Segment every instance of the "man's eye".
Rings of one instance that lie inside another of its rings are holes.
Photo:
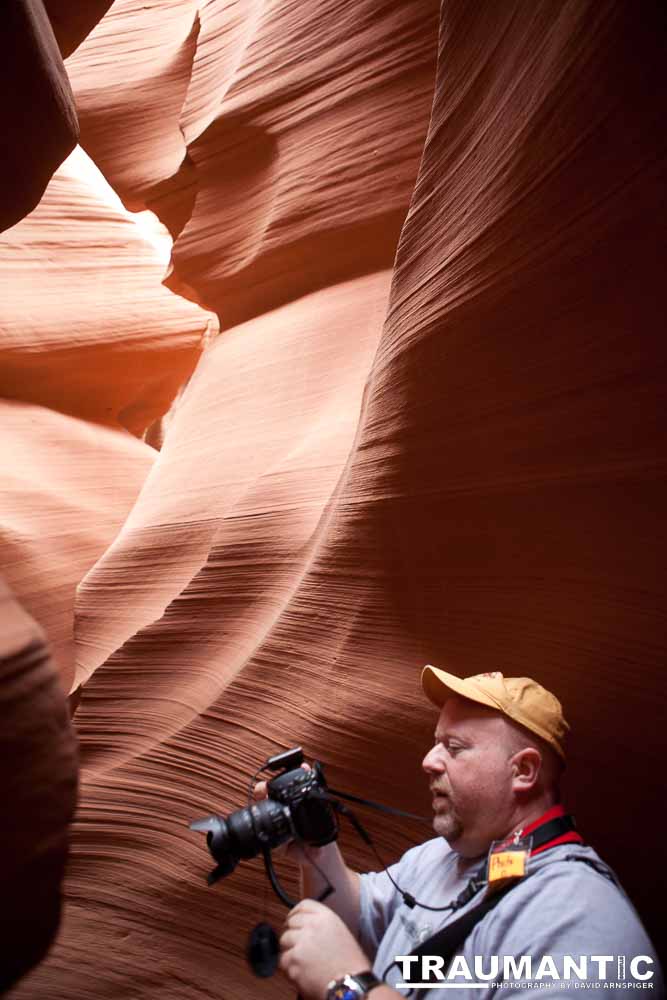
[[[437,738],[435,743],[436,747],[441,747],[449,754],[453,756],[465,748],[462,745],[448,740],[438,740]]]

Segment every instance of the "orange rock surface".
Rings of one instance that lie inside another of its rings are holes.
[[[68,63],[81,117],[83,143],[130,209],[151,205],[176,237],[169,287],[217,312],[224,333],[209,344],[168,415],[163,447],[139,477],[143,455],[121,425],[139,432],[167,410],[179,387],[169,350],[196,351],[191,334],[157,338],[156,365],[170,373],[169,389],[136,390],[133,332],[120,338],[124,361],[105,382],[109,354],[83,371],[85,386],[48,397],[57,368],[33,399],[29,375],[20,399],[71,413],[105,441],[125,490],[107,523],[128,503],[118,529],[80,577],[74,617],[82,780],[62,930],[51,954],[15,991],[18,998],[88,995],[179,998],[265,996],[267,984],[253,979],[244,964],[245,934],[261,918],[282,919],[258,863],[246,863],[212,890],[202,880],[209,867],[202,839],[186,829],[191,818],[244,805],[248,778],[266,756],[298,743],[327,764],[332,785],[425,813],[426,787],[416,776],[435,721],[418,688],[419,669],[428,660],[464,675],[489,670],[533,675],[560,695],[573,728],[566,794],[585,837],[612,863],[655,934],[659,906],[641,860],[626,848],[651,809],[664,752],[665,556],[665,382],[659,249],[666,235],[665,38],[660,4],[593,3],[446,1],[438,38],[432,4],[226,4],[216,0],[117,1]],[[422,830],[370,816],[368,825],[387,860],[424,835]],[[353,866],[377,867],[359,841],[345,830],[342,843]],[[658,856],[663,845],[657,828],[642,824],[641,851]],[[103,328],[111,338],[131,308],[125,298]],[[289,996],[285,982],[274,980],[271,995]]]
[[[119,0],[67,63],[81,120],[82,144],[130,209],[150,206],[176,237],[170,287],[217,310],[223,330],[313,290],[390,267],[415,178],[432,100],[438,5],[434,0],[381,4],[371,0],[350,4],[329,0],[308,4],[234,4],[172,0],[145,6],[133,0]]]
[[[207,340],[218,331],[216,318],[168,291],[161,285],[164,269],[156,249],[144,238],[126,212],[111,205],[79,171],[76,157],[70,157],[55,173],[38,207],[26,218],[0,236],[0,307],[4,332],[0,345],[0,396],[28,401],[95,422],[127,429],[138,435],[168,410],[180,386],[188,379]]]
[[[41,626],[48,638],[55,667],[59,672],[63,689],[67,694],[75,688],[74,608],[76,588],[120,530],[157,455],[150,446],[128,434],[100,427],[40,406],[0,400],[0,452],[3,458],[3,472],[0,490],[0,553],[3,576],[25,609]]]

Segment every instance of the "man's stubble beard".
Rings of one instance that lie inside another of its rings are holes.
[[[464,828],[461,820],[450,798],[449,801],[449,807],[446,812],[439,812],[434,814],[433,825],[434,831],[450,843],[457,841],[462,836]]]

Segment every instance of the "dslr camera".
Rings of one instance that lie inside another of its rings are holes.
[[[240,860],[251,859],[263,853],[266,863],[270,851],[292,839],[317,848],[334,841],[338,835],[338,819],[329,798],[321,764],[315,762],[311,770],[302,769],[303,751],[297,747],[269,759],[261,770],[280,771],[267,785],[268,796],[265,800],[251,804],[224,817],[213,815],[192,822],[189,828],[206,833],[208,848],[217,865],[207,878],[209,885],[232,873]]]

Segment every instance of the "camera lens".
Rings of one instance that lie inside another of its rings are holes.
[[[217,869],[209,877],[209,884],[231,873],[237,865],[239,858],[235,854],[232,847],[227,822],[221,816],[213,815],[194,821],[190,825],[190,829],[205,832],[207,845],[211,854],[218,863]]]
[[[266,847],[273,849],[290,839],[292,832],[287,810],[279,803],[271,799],[266,799],[248,808],[239,810],[228,817],[227,822],[231,843],[238,858],[247,859],[253,858]]]
[[[294,838],[314,846],[319,846],[335,841],[338,830],[337,818],[326,797],[326,784],[320,767],[316,764],[312,771],[296,767],[277,776],[268,783],[268,798],[232,813],[226,818],[214,815],[190,823],[191,829],[207,833],[207,844],[211,854],[217,863],[217,867],[208,877],[209,885],[231,873],[241,859],[251,859],[265,851],[269,851]],[[282,762],[285,754],[276,759]]]
[[[212,880],[230,875],[240,860],[255,858],[265,847],[272,849],[288,841],[293,835],[287,808],[278,802],[268,799],[247,808],[240,809],[225,818],[215,815],[190,823],[191,829],[206,832],[208,849],[218,865]]]

